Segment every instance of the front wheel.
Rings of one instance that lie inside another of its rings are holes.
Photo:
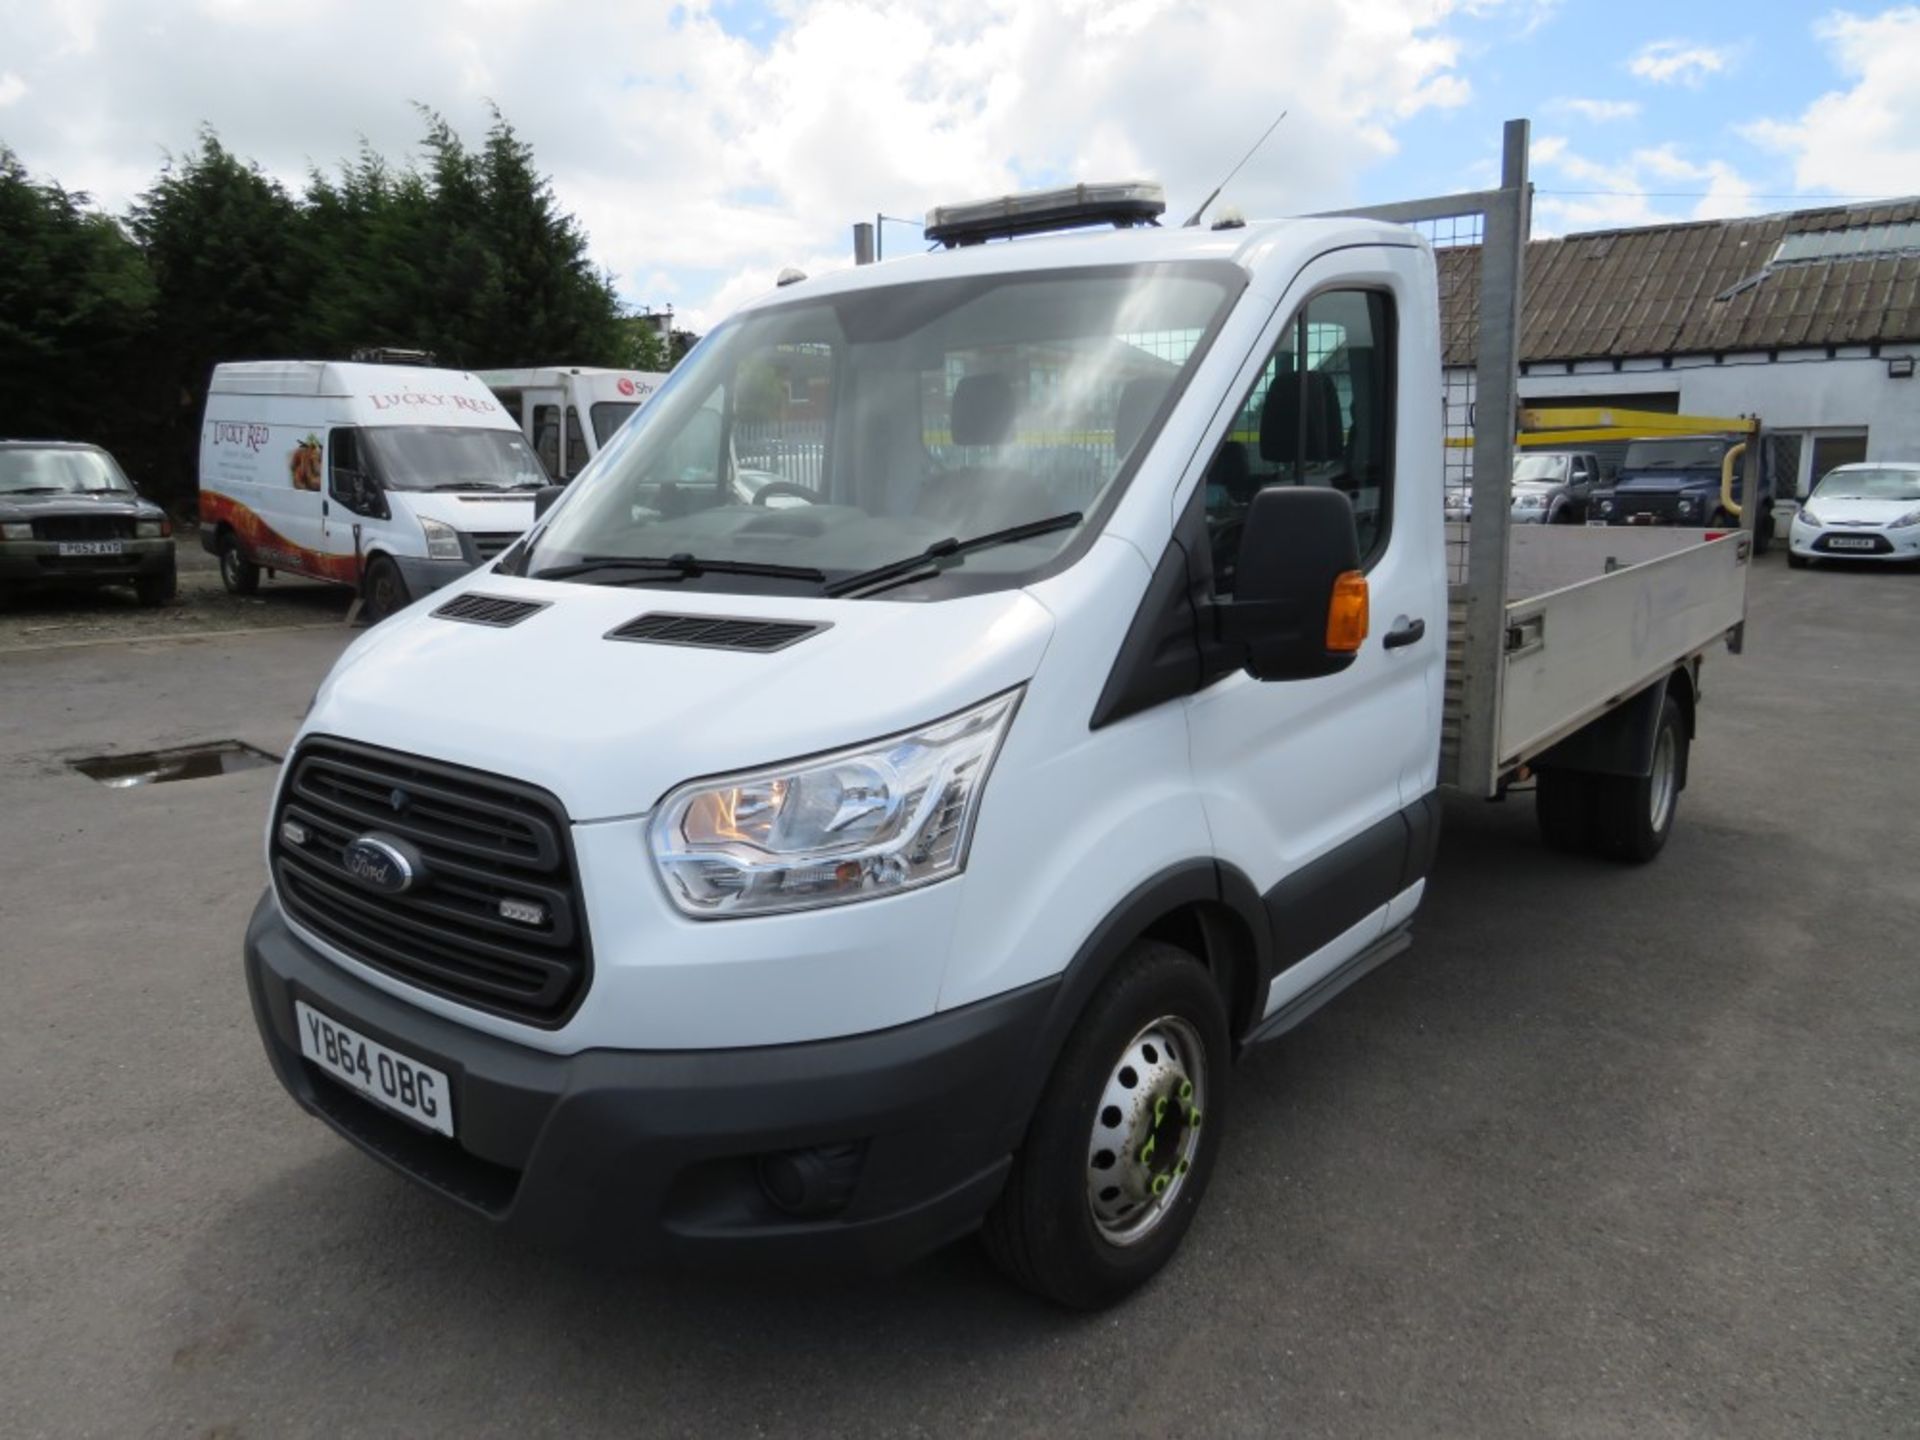
[[[1764,555],[1770,552],[1776,535],[1772,508],[1763,509],[1757,520],[1754,535],[1753,550],[1756,555]]]
[[[1671,693],[1665,696],[1656,731],[1652,763],[1648,776],[1596,776],[1594,840],[1600,855],[1627,863],[1645,863],[1658,855],[1672,832],[1686,769],[1688,741],[1682,705]]]
[[[405,581],[394,561],[389,557],[382,555],[374,558],[367,568],[363,582],[364,613],[369,624],[375,624],[404,608],[411,600]]]
[[[1788,550],[1788,564],[1790,568],[1803,569],[1810,568],[1812,561],[1809,557]]]
[[[1141,940],[1132,946],[1079,1021],[1058,1060],[1003,1191],[985,1223],[984,1240],[997,1265],[1023,1286],[1064,1306],[1089,1310],[1115,1303],[1151,1278],[1172,1257],[1197,1211],[1218,1152],[1226,1109],[1230,1052],[1226,1008],[1212,976],[1193,956],[1169,944]]]
[[[161,570],[136,577],[135,584],[136,594],[140,604],[149,607],[157,607],[170,603],[177,595],[177,569],[172,563]]]
[[[222,584],[231,595],[250,596],[257,592],[260,579],[260,568],[246,557],[235,534],[231,531],[223,531],[219,538],[217,547]]]

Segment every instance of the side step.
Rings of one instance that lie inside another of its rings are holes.
[[[1245,1046],[1275,1039],[1301,1024],[1347,988],[1386,961],[1411,947],[1411,922],[1407,921],[1346,962],[1278,1011],[1267,1017],[1246,1037]]]

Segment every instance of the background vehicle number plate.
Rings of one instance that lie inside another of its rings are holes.
[[[120,541],[82,541],[78,542],[63,542],[58,545],[58,553],[62,556],[110,556],[119,555],[124,552],[124,543]]]
[[[300,1001],[294,1003],[302,1054],[332,1076],[377,1103],[427,1128],[450,1138],[454,1133],[448,1076],[361,1035]]]

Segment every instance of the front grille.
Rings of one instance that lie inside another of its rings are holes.
[[[563,1023],[584,992],[590,974],[590,951],[565,812],[552,795],[520,782],[341,740],[315,739],[302,746],[289,763],[273,826],[272,867],[281,900],[291,918],[353,957],[411,984],[486,1011],[547,1028]],[[362,835],[377,835],[415,848],[424,862],[413,888],[396,895],[366,888],[352,877],[342,858],[347,845]],[[538,925],[502,918],[502,900],[530,902],[545,914]],[[288,822],[304,836],[297,844],[287,838]]]
[[[62,515],[36,518],[32,522],[34,538],[45,541],[82,541],[132,539],[135,535],[135,521],[132,517],[105,515]]]
[[[826,624],[655,613],[647,613],[610,631],[606,638],[625,641],[769,653],[790,646],[825,628]]]
[[[500,628],[510,627],[547,607],[549,602],[536,602],[475,592],[467,592],[447,602],[431,612],[433,617]]]
[[[1678,496],[1673,494],[1616,494],[1614,520],[1629,523],[1633,517],[1650,517],[1653,523],[1665,524],[1675,522]],[[1638,523],[1649,523],[1645,518]]]
[[[470,532],[470,536],[481,562],[489,561],[499,556],[519,538],[520,532]]]

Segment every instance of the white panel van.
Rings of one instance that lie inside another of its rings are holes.
[[[202,546],[219,556],[223,581],[232,593],[253,594],[263,569],[355,585],[365,596],[369,618],[378,620],[502,552],[532,522],[534,494],[550,482],[532,448],[486,386],[471,374],[441,369],[314,361],[269,361],[217,365],[211,381],[200,451],[199,486]]]
[[[599,367],[569,366],[476,371],[477,377],[490,388],[533,445],[550,474],[564,482],[576,475],[667,379],[666,374]]]

